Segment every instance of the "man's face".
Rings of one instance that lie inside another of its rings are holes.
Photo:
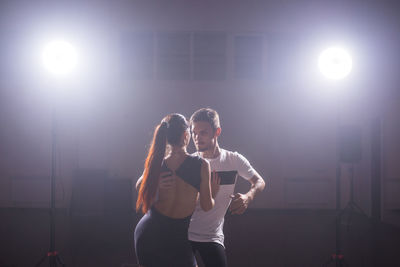
[[[211,126],[208,122],[200,121],[198,122],[193,122],[192,125],[192,137],[197,150],[197,151],[202,152],[206,151],[214,147],[215,143],[215,138],[214,132]]]

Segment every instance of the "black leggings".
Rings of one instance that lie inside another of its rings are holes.
[[[190,220],[190,216],[180,219],[176,219],[168,217],[162,214],[153,207],[142,218],[136,226],[134,239],[135,243],[135,250],[137,258],[139,264],[148,267],[193,267],[196,265],[194,256],[191,245],[187,237]]]
[[[200,255],[202,260],[206,267],[227,267],[227,261],[224,247],[220,244],[215,242],[200,242],[190,241],[194,253],[196,253],[196,250]]]

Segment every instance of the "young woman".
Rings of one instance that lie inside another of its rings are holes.
[[[135,251],[140,267],[188,267],[197,266],[188,237],[188,229],[191,216],[195,208],[198,197],[201,208],[205,211],[211,210],[214,205],[210,187],[210,167],[208,162],[197,156],[192,156],[187,153],[186,148],[190,140],[189,126],[185,117],[179,114],[169,114],[156,127],[150,149],[146,159],[144,172],[139,181],[140,185],[136,208],[145,214],[136,226],[135,233]],[[174,186],[158,188],[159,179],[170,179],[174,178]]]

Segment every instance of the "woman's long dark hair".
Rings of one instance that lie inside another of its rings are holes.
[[[184,116],[174,113],[165,117],[160,124],[156,126],[150,148],[146,158],[142,180],[139,190],[138,197],[136,204],[136,211],[141,210],[144,214],[149,210],[155,197],[157,191],[158,183],[162,162],[165,155],[166,147],[167,143],[174,145],[180,145],[182,134],[189,128],[188,124]]]

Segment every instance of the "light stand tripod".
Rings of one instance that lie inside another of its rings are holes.
[[[340,211],[340,186],[341,168],[340,163],[338,163],[337,170],[337,205],[336,211],[337,211],[335,222],[336,228],[336,253],[331,255],[331,259],[324,264],[325,267],[328,267],[331,263],[335,263],[335,266],[338,267],[349,266],[345,259],[344,255],[342,254],[341,243],[341,230],[342,220],[345,214],[348,214],[346,225],[347,225],[347,230],[349,230],[353,214],[358,213],[365,217],[368,217],[362,209],[355,203],[354,198],[354,163],[350,163],[350,165],[348,169],[349,173],[350,185],[350,197],[348,202],[346,206]]]
[[[336,206],[335,231],[336,247],[335,254],[332,254],[330,259],[322,266],[327,267],[332,263],[336,263],[335,264],[336,267],[348,266],[344,259],[344,255],[342,254],[341,247],[341,238],[340,240],[341,234],[341,200],[340,201],[341,195],[341,185],[340,181],[341,175],[341,168],[340,161],[338,158],[336,166]]]
[[[350,74],[352,67],[352,59],[349,53],[343,48],[339,46],[334,46],[326,49],[320,54],[318,62],[320,70],[325,77],[331,80],[339,80],[343,79]],[[340,166],[341,159],[338,147],[337,146],[336,153],[336,225],[336,249],[335,254],[331,254],[331,259],[323,266],[328,266],[330,263],[335,262],[337,267],[342,266],[348,266],[344,259],[344,256],[341,252],[340,227],[341,209],[340,201],[341,195],[340,190],[341,164]],[[340,123],[340,102],[338,98],[338,102],[337,103],[338,105],[336,122],[337,130],[339,130]],[[338,135],[336,141],[339,141]]]
[[[54,40],[50,42],[43,48],[42,55],[42,63],[46,70],[54,76],[48,81],[52,81],[51,86],[47,86],[52,90],[51,109],[52,107],[51,129],[52,146],[51,159],[51,194],[50,217],[50,245],[49,250],[38,262],[35,266],[36,267],[40,266],[48,257],[50,267],[55,267],[59,264],[65,266],[58,252],[55,248],[55,214],[56,210],[55,203],[55,189],[56,167],[57,135],[57,118],[56,109],[59,97],[57,95],[56,89],[62,84],[60,78],[72,72],[76,65],[77,61],[77,54],[75,48],[70,43],[61,39],[59,40]],[[58,82],[54,83],[53,78],[57,78]]]
[[[350,227],[353,214],[357,213],[360,214],[365,217],[368,217],[362,209],[355,203],[354,198],[354,163],[351,163],[348,169],[349,173],[350,185],[350,196],[349,201],[344,209],[339,213],[339,217],[342,218],[347,212],[349,215],[346,224],[347,226],[347,230],[349,230],[349,226]]]
[[[56,210],[55,205],[55,187],[56,165],[57,138],[57,130],[56,111],[54,106],[52,109],[52,121],[51,132],[52,142],[51,165],[51,201],[49,213],[50,213],[50,246],[49,250],[37,263],[34,267],[39,267],[48,257],[49,261],[49,267],[55,267],[59,264],[64,267],[65,263],[63,262],[59,253],[55,248],[55,214]]]

